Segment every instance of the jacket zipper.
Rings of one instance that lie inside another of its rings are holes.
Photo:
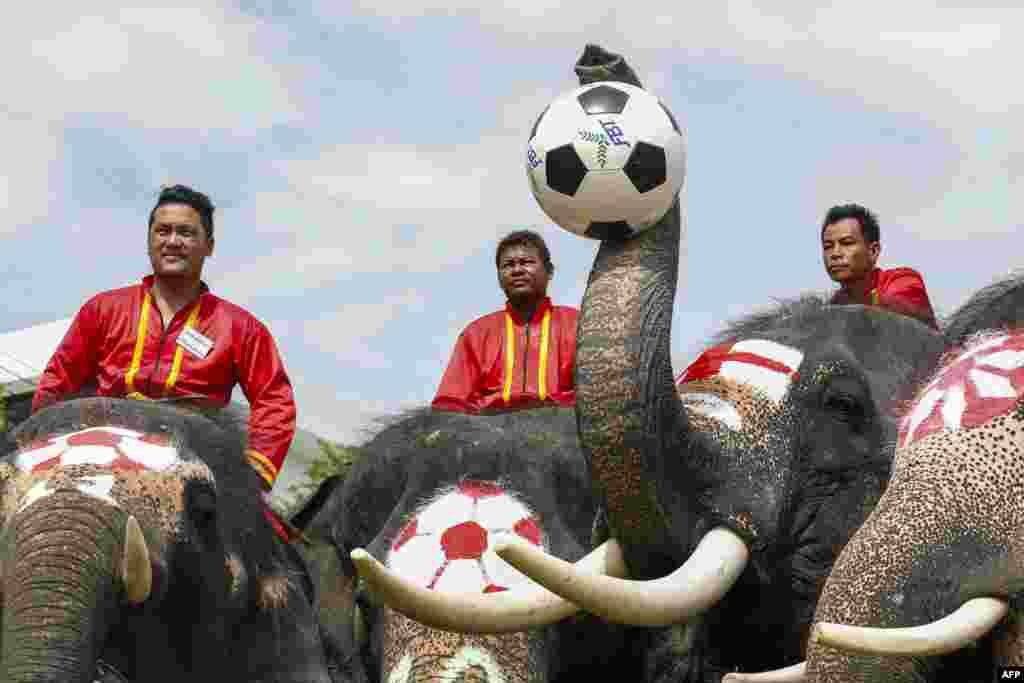
[[[154,369],[149,378],[149,386],[150,392],[152,395],[152,379],[158,374],[162,358],[162,353],[166,339],[170,327],[164,324],[162,314],[157,307],[158,316],[159,314],[162,329],[158,349],[158,353]],[[191,307],[187,306],[179,310],[172,318],[171,325],[181,312],[186,310]],[[164,390],[161,390],[161,397],[163,397]],[[155,304],[150,304],[155,307]]]
[[[525,331],[525,340],[523,353],[524,357],[523,366],[523,373],[522,392],[523,396],[527,396],[528,366],[530,335],[530,322],[528,319],[524,327]]]

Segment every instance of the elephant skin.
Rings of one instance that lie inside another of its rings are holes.
[[[846,654],[818,642],[809,647],[808,679],[821,682],[930,681],[966,683],[992,681],[997,666],[1024,666],[1024,633],[1020,608],[1024,578],[1024,506],[1021,494],[1024,489],[1024,276],[1006,278],[975,294],[945,325],[950,349],[934,378],[906,411],[890,483],[875,510],[846,546],[827,581],[814,620],[858,626],[887,627],[919,626],[943,618],[974,597],[996,597],[1009,601],[1009,614],[986,636],[972,646],[948,655],[917,658]]]
[[[265,519],[258,477],[244,459],[244,427],[158,402],[87,398],[57,404],[31,417],[16,431],[19,449],[0,465],[0,573],[3,602],[1,680],[87,683],[94,680],[179,681],[185,680],[330,682],[313,606],[303,586],[302,568]]]
[[[744,543],[750,555],[737,581],[716,605],[670,624],[651,624],[644,677],[656,681],[718,681],[725,672],[776,669],[801,661],[818,594],[839,551],[874,506],[889,476],[897,427],[896,409],[937,362],[943,348],[942,336],[914,320],[875,308],[829,305],[823,297],[809,295],[780,303],[726,327],[709,344],[711,352],[689,368],[686,381],[676,386],[670,355],[671,322],[678,279],[684,212],[679,200],[658,224],[634,236],[608,237],[601,242],[581,308],[577,340],[577,408],[580,438],[601,507],[596,542],[611,539],[623,548],[632,578],[642,580],[662,578],[680,567],[710,530],[724,527]],[[641,85],[622,57],[589,45],[575,67],[581,82],[619,80]],[[724,210],[722,218],[740,226],[742,217]],[[579,606],[600,613],[609,605],[585,605]]]
[[[494,415],[471,415],[418,409],[394,419],[362,447],[362,454],[344,482],[330,479],[292,520],[313,541],[335,550],[334,575],[322,576],[322,621],[330,635],[330,647],[345,661],[344,673],[356,681],[408,682],[442,680],[517,683],[567,682],[633,671],[623,629],[581,615],[544,628],[501,634],[456,634],[423,626],[386,606],[359,578],[348,554],[355,548],[364,548],[374,557],[411,580],[439,591],[480,593],[489,582],[491,591],[525,581],[489,551],[501,535],[519,530],[550,553],[569,560],[579,559],[589,541],[595,508],[583,457],[579,450],[573,410],[561,408],[541,408]],[[455,530],[478,525],[487,532],[476,537],[477,552],[453,551]],[[484,546],[488,548],[481,561],[472,560]]]

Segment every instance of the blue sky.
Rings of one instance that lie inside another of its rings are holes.
[[[723,323],[788,296],[830,288],[820,262],[817,228],[828,206],[855,200],[877,211],[883,227],[882,265],[909,265],[922,271],[939,312],[950,312],[973,291],[1021,264],[1024,89],[1017,87],[1013,65],[1024,62],[1023,10],[1007,6],[967,7],[931,2],[786,3],[785,11],[750,2],[704,3],[699,10],[668,2],[521,2],[513,9],[480,9],[475,1],[286,3],[280,2],[121,4],[99,1],[82,8],[26,7],[0,30],[5,76],[0,121],[0,293],[5,303],[0,332],[70,316],[94,292],[133,282],[146,273],[145,220],[161,182],[183,182],[209,193],[217,205],[217,248],[204,277],[218,294],[246,307],[271,326],[296,388],[301,424],[327,436],[352,442],[374,416],[430,401],[458,332],[471,320],[503,305],[493,268],[493,244],[513,228],[534,227],[549,240],[557,270],[550,291],[557,303],[578,305],[597,245],[551,225],[528,192],[523,161],[527,131],[548,100],[574,85],[572,65],[587,41],[626,55],[646,85],[670,106],[688,136],[686,253],[674,319],[673,352],[678,370]]]

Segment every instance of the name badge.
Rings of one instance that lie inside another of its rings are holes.
[[[177,338],[176,343],[196,357],[200,358],[204,358],[208,355],[214,344],[214,341],[200,333],[191,327],[186,327]]]

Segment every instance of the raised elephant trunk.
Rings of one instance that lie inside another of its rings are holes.
[[[115,604],[119,582],[114,578],[119,570],[116,551],[123,548],[124,516],[114,514],[97,514],[97,508],[87,502],[87,497],[75,491],[57,491],[31,504],[11,520],[4,539],[10,550],[3,574],[2,664],[0,678],[8,683],[30,682],[90,683],[94,678],[96,661],[109,629],[109,611]],[[62,524],[54,525],[53,518],[59,518]]]
[[[603,240],[581,306],[577,336],[577,408],[581,445],[590,462],[593,480],[605,502],[609,534],[625,546],[668,547],[679,543],[667,543],[668,519],[659,505],[658,483],[670,481],[661,470],[669,464],[668,453],[680,453],[686,416],[674,386],[670,354],[671,321],[678,274],[681,219],[678,201],[660,222],[631,241]],[[636,574],[647,574],[655,568],[631,567]]]

